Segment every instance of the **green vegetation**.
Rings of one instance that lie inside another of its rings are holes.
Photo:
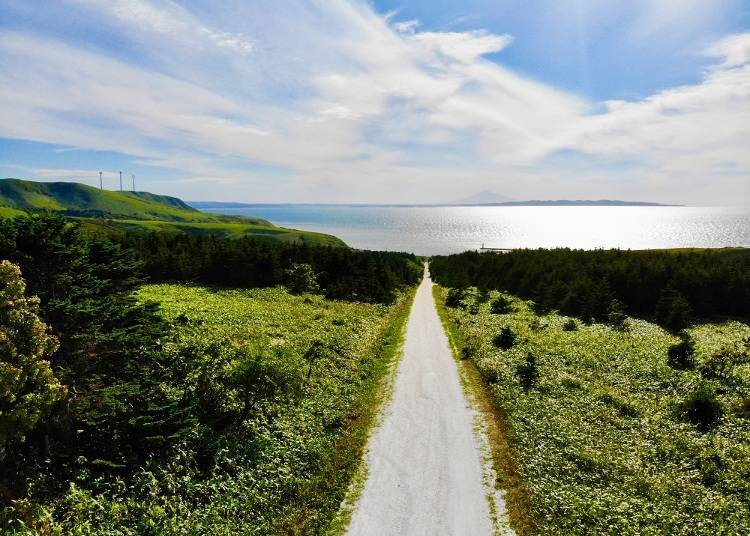
[[[4,356],[0,366],[0,460],[4,457],[7,443],[22,440],[27,432],[35,427],[39,420],[47,415],[55,404],[65,397],[66,391],[54,377],[47,360],[57,350],[58,344],[56,339],[47,333],[47,327],[38,318],[39,298],[26,298],[25,285],[18,267],[7,261],[0,261],[0,353]]]
[[[0,218],[9,218],[26,215],[26,212],[22,210],[6,207],[0,206]]]
[[[249,251],[268,251],[277,264],[236,265],[238,269],[276,270],[298,294],[294,295],[280,287],[249,290],[170,285],[143,287],[142,266],[136,251],[80,231],[78,220],[57,216],[39,215],[0,220],[0,410],[0,533],[42,533],[65,534],[318,533],[332,521],[356,469],[381,390],[381,381],[395,358],[409,308],[411,260],[368,252],[238,240]],[[324,289],[375,289],[385,276],[391,278],[387,292],[366,294],[370,303],[333,301],[313,293],[319,280]],[[314,272],[329,254],[333,263],[350,260],[349,271]],[[286,253],[300,251],[319,264],[294,263]],[[212,237],[211,242],[232,249],[234,241]],[[402,266],[403,272],[384,271],[390,266]]]
[[[102,217],[113,219],[129,218],[143,220],[156,219],[170,221],[220,221],[221,216],[205,214],[193,209],[177,198],[156,195],[144,192],[118,192],[97,189],[83,184],[64,182],[38,182],[15,179],[0,179],[0,205],[27,211],[48,211],[61,212],[69,216]],[[263,223],[263,219],[256,222]]]
[[[324,234],[277,227],[264,219],[253,217],[204,213],[190,207],[180,199],[143,192],[118,192],[98,189],[83,184],[63,182],[44,183],[17,179],[0,179],[0,217],[14,217],[30,212],[55,212],[80,219],[83,229],[101,236],[120,237],[129,232],[164,232],[235,237],[250,236],[265,240],[337,246],[345,245],[340,239]]]
[[[695,318],[725,317],[750,318],[750,249],[733,249],[711,250],[704,249],[639,251],[601,250],[540,249],[536,250],[516,250],[506,253],[484,253],[470,252],[431,259],[431,269],[436,281],[443,286],[458,288],[469,286],[506,291],[534,301],[538,311],[545,312],[554,310],[584,319],[619,323],[628,314],[654,319],[661,325],[676,332],[684,328]]]
[[[230,238],[251,238],[255,240],[340,247],[344,247],[345,243],[336,237],[320,233],[278,227],[271,224],[247,223],[240,221],[218,222],[181,222],[150,220],[116,220],[85,218],[80,218],[81,224],[84,229],[95,235],[106,236],[117,240],[134,233],[143,234],[147,233],[168,234],[186,234],[194,236],[214,236]]]
[[[598,323],[584,325],[556,313],[538,315],[533,304],[505,294],[465,288],[459,304],[439,308],[456,353],[467,357],[477,367],[494,401],[501,433],[497,441],[508,440],[503,451],[507,494],[512,522],[520,534],[655,534],[688,535],[743,534],[750,532],[750,408],[750,325],[734,321],[694,325],[678,338],[654,324],[633,318],[623,319],[623,326]],[[507,329],[516,335],[514,344],[505,350],[492,341]],[[499,298],[511,304],[506,313],[492,313],[492,302]],[[435,295],[441,301],[455,301],[455,294],[440,288]]]
[[[213,236],[174,235],[167,233],[153,234],[131,233],[119,239],[122,246],[137,253],[145,264],[145,273],[155,282],[169,282],[190,281],[213,285],[244,287],[264,287],[282,284],[289,285],[296,291],[301,287],[298,278],[313,278],[315,283],[328,298],[369,302],[389,303],[407,285],[415,285],[421,277],[422,267],[415,255],[402,253],[362,251],[338,247],[322,247],[300,243],[270,242],[250,238],[230,239]],[[296,264],[298,273],[290,273]],[[309,270],[303,266],[308,266],[310,273],[306,275],[301,271]]]

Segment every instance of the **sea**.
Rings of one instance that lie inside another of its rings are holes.
[[[420,255],[442,255],[483,248],[509,249],[566,247],[588,249],[604,248],[643,249],[709,247],[750,247],[750,207],[590,206],[382,206],[360,205],[254,205],[241,207],[211,207],[210,212],[259,216],[281,226],[320,232],[335,235],[354,248],[363,249],[411,252]]]

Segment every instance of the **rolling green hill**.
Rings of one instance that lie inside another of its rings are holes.
[[[99,189],[78,183],[62,182],[39,182],[10,178],[0,180],[0,217],[13,217],[29,212],[53,211],[79,219],[86,230],[111,235],[133,230],[158,230],[178,233],[201,234],[214,234],[233,237],[252,236],[261,239],[339,246],[345,245],[340,239],[329,235],[278,227],[263,219],[253,217],[205,213],[192,208],[178,198],[143,192],[118,192]]]
[[[70,216],[117,219],[156,220],[190,222],[215,222],[243,220],[257,224],[270,224],[259,218],[246,218],[205,213],[198,211],[177,198],[152,194],[147,192],[118,192],[98,189],[80,183],[58,182],[47,183],[16,179],[0,179],[0,206],[28,211],[58,211]]]

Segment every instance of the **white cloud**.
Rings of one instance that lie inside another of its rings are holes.
[[[642,100],[633,102],[615,101],[607,103],[607,113],[582,118],[571,130],[573,136],[566,146],[591,155],[636,158],[647,168],[649,174],[670,180],[676,187],[685,181],[704,182],[698,188],[711,189],[711,181],[720,181],[725,174],[750,180],[750,58],[740,56],[741,44],[750,42],[750,34],[723,41],[712,49],[712,54],[721,55],[722,64],[708,72],[701,83],[669,89]]]
[[[209,28],[196,19],[184,8],[178,4],[169,0],[150,2],[143,0],[65,0],[71,3],[85,6],[103,13],[123,24],[131,31],[140,32],[153,32],[171,37],[179,42],[197,44],[206,43],[242,54],[248,54],[254,50],[255,46],[252,40],[240,33],[230,33]]]
[[[721,58],[724,60],[720,67],[735,67],[750,64],[750,34],[738,34],[724,38],[707,49],[707,55]]]
[[[415,19],[405,21],[401,21],[393,23],[393,28],[397,33],[413,34],[420,25],[419,21]]]
[[[469,64],[478,60],[481,56],[500,51],[512,42],[512,37],[508,35],[494,35],[484,31],[472,31],[468,32],[422,32],[414,35],[413,40],[424,47],[426,51],[447,59]]]
[[[629,185],[624,197],[660,198],[669,201],[691,201],[680,186],[690,183],[695,199],[724,200],[748,189],[740,183],[749,177],[750,74],[748,60],[750,34],[731,36],[707,51],[719,60],[698,84],[669,89],[642,100],[608,102],[603,113],[591,114],[595,104],[519,75],[486,57],[511,45],[512,37],[484,32],[420,32],[416,21],[396,22],[378,15],[365,3],[334,0],[288,1],[266,5],[229,2],[235,24],[228,29],[199,19],[174,2],[69,0],[84,6],[99,17],[129,29],[117,37],[127,39],[134,30],[144,51],[160,51],[141,66],[75,45],[14,32],[0,33],[0,116],[0,136],[122,152],[183,172],[193,198],[224,196],[204,185],[214,179],[230,197],[269,200],[428,201],[455,198],[458,191],[491,187],[519,197],[566,197],[574,187],[576,196],[602,197]],[[581,155],[575,168],[551,167],[550,156],[565,150]],[[240,53],[225,63],[226,50]],[[723,181],[721,189],[711,185],[710,179]],[[265,168],[278,170],[270,179]],[[195,46],[205,55],[195,59]]]

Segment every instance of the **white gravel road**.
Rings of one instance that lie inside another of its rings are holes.
[[[427,273],[416,294],[408,324],[403,357],[395,380],[393,397],[385,411],[379,428],[374,431],[368,446],[368,475],[358,503],[353,513],[348,532],[349,536],[431,535],[481,536],[493,533],[487,496],[489,492],[483,484],[483,460],[474,429],[474,413],[467,403],[460,383],[458,371],[432,298],[432,283]]]

